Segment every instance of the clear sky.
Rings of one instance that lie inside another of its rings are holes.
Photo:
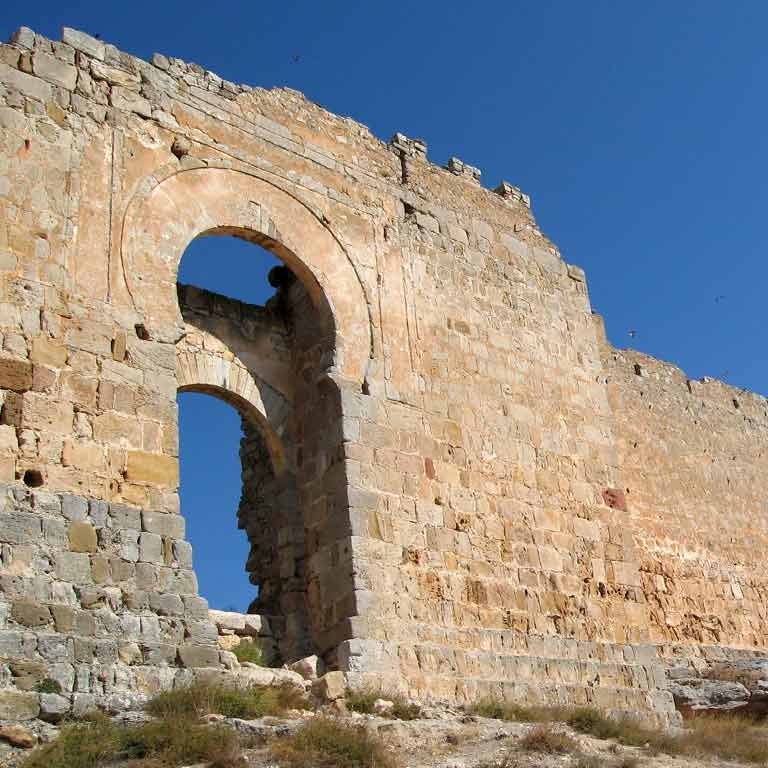
[[[143,58],[157,51],[198,63],[228,79],[260,86],[289,85],[330,110],[362,121],[384,140],[396,131],[428,141],[430,159],[443,165],[452,154],[482,169],[484,185],[494,187],[503,177],[530,194],[539,225],[559,246],[565,259],[586,268],[593,307],[605,317],[610,340],[676,362],[692,377],[710,375],[768,395],[768,361],[765,353],[763,303],[766,291],[768,112],[766,96],[768,5],[764,0],[673,2],[590,1],[416,2],[272,2],[89,2],[40,0],[30,4],[7,2],[0,7],[0,30],[6,38],[21,23],[56,38],[62,25],[76,26]],[[203,591],[216,605],[248,603],[249,588],[240,568],[243,535],[233,528],[238,493],[237,420],[230,408],[202,396],[182,397],[182,494]],[[196,280],[229,293],[252,284],[258,300],[264,261],[236,248],[230,257],[243,267],[226,273],[209,268],[212,239],[189,257]],[[202,413],[215,414],[216,429],[231,436],[232,454],[209,456],[210,432],[198,433]],[[228,498],[217,494],[222,482],[233,489]]]

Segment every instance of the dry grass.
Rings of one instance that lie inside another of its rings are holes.
[[[200,717],[207,714],[219,714],[229,717],[252,719],[269,715],[279,715],[290,709],[300,709],[309,707],[308,702],[303,694],[292,686],[262,688],[254,686],[242,687],[228,686],[200,681],[187,686],[160,693],[146,705],[146,711],[157,717]]]
[[[569,726],[579,732],[600,739],[612,739],[626,746],[643,747],[655,753],[677,754],[681,751],[674,738],[664,731],[647,728],[635,720],[629,717],[613,718],[603,715],[599,710],[589,707],[572,709],[564,719]]]
[[[238,645],[233,648],[232,651],[240,663],[247,662],[255,664],[259,666],[267,666],[265,656],[263,651],[259,646],[252,642],[245,642],[241,641]]]
[[[522,738],[518,746],[526,751],[553,754],[565,754],[577,752],[579,747],[576,741],[566,733],[554,730],[550,723],[542,723],[537,725]]]
[[[283,768],[395,768],[390,753],[379,739],[367,732],[364,727],[347,724],[331,718],[317,718],[307,721],[296,733],[276,740],[271,744],[271,752]]]
[[[551,707],[526,706],[490,698],[485,698],[470,707],[470,711],[478,716],[506,721],[531,723],[538,722],[551,722],[565,719],[565,710]]]
[[[768,728],[743,715],[698,716],[688,721],[686,731],[679,735],[673,736],[663,730],[648,728],[630,717],[616,718],[608,717],[594,708],[528,707],[486,698],[471,708],[473,712],[481,716],[511,721],[540,723],[563,722],[577,732],[599,739],[615,741],[622,745],[641,748],[652,754],[686,755],[696,757],[711,757],[751,764],[768,764]],[[623,760],[628,766],[637,762],[637,758],[628,756]]]
[[[400,694],[368,688],[360,690],[348,690],[346,694],[346,705],[352,711],[364,714],[377,714],[374,705],[377,700],[382,699],[393,703],[393,707],[389,711],[380,713],[384,717],[408,721],[419,719],[422,715],[421,708],[417,704],[410,702]]]
[[[239,768],[243,765],[240,741],[236,732],[218,726],[205,726],[183,717],[170,717],[135,727],[114,724],[105,716],[94,716],[89,720],[65,725],[56,740],[37,749],[29,755],[22,764],[22,768],[97,768],[113,761],[128,761],[136,768],[175,768],[182,765],[201,762],[210,763],[213,768]]]
[[[764,726],[756,725],[753,720],[737,715],[721,715],[716,717],[708,716],[699,716],[687,722],[688,730],[675,739],[680,752],[693,756],[715,756],[725,760],[756,764],[768,764],[768,729]]]
[[[639,768],[640,762],[635,756],[626,756],[617,760],[609,760],[597,755],[580,755],[576,763],[574,768]]]

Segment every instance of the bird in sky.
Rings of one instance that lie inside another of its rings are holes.
[[[628,335],[633,338],[637,335],[637,331],[633,329],[632,329],[628,331]]]
[[[726,296],[724,295],[719,295],[715,297],[715,301],[716,303],[720,303],[721,301],[725,300]]]
[[[293,63],[299,63],[301,57],[299,54],[295,53],[294,55],[293,53],[292,59]]]

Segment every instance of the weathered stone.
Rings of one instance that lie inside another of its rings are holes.
[[[88,506],[87,500],[81,497],[68,494],[64,494],[61,498],[62,510],[62,514],[67,520],[81,522],[85,520],[87,516]]]
[[[142,660],[142,654],[141,649],[137,643],[133,642],[121,642],[118,647],[118,655],[120,660],[125,664],[130,665],[138,663]]]
[[[49,101],[52,97],[52,86],[48,83],[38,78],[19,70],[9,67],[7,64],[0,62],[0,82],[9,87],[20,92],[24,95],[42,102]]]
[[[713,680],[698,678],[689,678],[670,681],[669,688],[674,697],[676,706],[680,709],[695,711],[725,711],[744,707],[750,698],[750,694],[747,688],[740,683],[731,681]]]
[[[98,60],[104,60],[105,54],[105,44],[99,40],[83,32],[67,27],[63,27],[62,32],[62,40],[73,48],[86,54]]]
[[[178,650],[179,659],[182,664],[187,667],[214,667],[219,665],[219,652],[216,648],[192,645],[181,645]]]
[[[90,560],[87,554],[83,554],[70,552],[61,552],[56,555],[56,572],[58,577],[64,581],[76,583],[86,583],[91,581],[91,571]]]
[[[74,90],[77,82],[77,70],[75,67],[65,63],[55,57],[37,50],[32,57],[32,64],[34,74],[55,85],[60,86],[68,90]]]
[[[19,360],[11,358],[4,358],[0,357],[0,388],[13,390],[19,392],[23,392],[31,388],[32,384],[33,370],[31,363],[26,360]]]
[[[290,664],[289,669],[301,675],[306,680],[316,680],[322,673],[322,662],[315,654]]]
[[[0,740],[1,740],[15,747],[25,749],[29,749],[33,747],[37,744],[37,736],[29,729],[21,725],[5,724],[0,726]]]
[[[16,622],[27,627],[39,627],[44,626],[51,622],[51,614],[50,610],[47,606],[34,603],[28,603],[14,603],[11,610],[11,615]]]
[[[24,721],[33,719],[37,717],[40,711],[39,695],[33,692],[29,692],[9,690],[0,690],[0,719],[5,720],[11,720]]]
[[[526,195],[506,182],[494,193],[479,186],[477,170],[454,158],[446,171],[429,163],[425,143],[399,134],[386,146],[353,120],[337,118],[289,90],[246,89],[184,62],[157,55],[149,65],[72,29],[60,43],[22,29],[15,45],[0,48],[0,270],[2,274],[0,404],[0,546],[0,654],[10,663],[33,659],[44,668],[9,675],[22,694],[47,676],[59,681],[77,710],[108,694],[118,705],[131,685],[144,694],[193,679],[185,665],[209,664],[217,674],[238,664],[224,649],[245,638],[272,655],[271,627],[288,662],[315,654],[364,683],[422,691],[437,698],[473,700],[486,694],[639,711],[669,722],[673,703],[658,661],[659,654],[723,660],[768,643],[764,601],[768,572],[753,555],[765,543],[763,462],[768,434],[765,399],[714,381],[692,381],[672,366],[610,345],[591,309],[584,271],[567,263],[539,230]],[[243,416],[241,499],[236,517],[251,546],[245,570],[259,588],[249,616],[213,624],[198,590],[179,506],[177,392],[215,393]],[[230,232],[272,248],[287,264],[269,273],[276,294],[264,308],[177,283],[179,259],[192,238]],[[265,672],[243,665],[240,673],[273,681],[290,672]],[[748,685],[749,707],[765,696],[762,678]]]
[[[151,117],[152,110],[150,102],[145,98],[137,93],[124,87],[118,86],[112,86],[110,93],[110,104],[117,109],[129,112],[134,112],[144,117]]]
[[[165,487],[175,487],[178,483],[178,460],[172,457],[136,451],[132,451],[128,453],[126,477],[130,482],[150,483]]]
[[[11,41],[17,45],[22,47],[31,49],[34,47],[35,37],[34,31],[28,27],[22,26],[15,31],[11,37]]]
[[[209,610],[209,616],[212,622],[214,622],[219,630],[228,630],[235,633],[244,634],[245,626],[245,615],[238,613],[226,611]]]
[[[185,534],[185,519],[180,515],[176,515],[145,510],[141,512],[142,528],[145,531],[176,539],[183,539]]]
[[[103,80],[112,85],[124,86],[127,87],[138,86],[140,82],[140,77],[131,72],[104,64],[98,61],[91,62],[91,73],[94,79],[99,80]],[[114,358],[122,360],[124,356],[121,355]]]
[[[59,722],[70,712],[71,706],[70,700],[66,697],[59,694],[51,693],[42,693],[40,696],[40,713],[39,717],[43,720],[54,723]]]
[[[247,662],[241,664],[241,668],[236,673],[237,679],[248,685],[270,687],[287,685],[303,691],[306,687],[306,682],[301,675],[291,670],[261,667]]]
[[[346,677],[343,672],[337,671],[332,671],[315,680],[312,684],[312,693],[314,697],[323,702],[333,702],[342,699],[346,696],[347,688],[347,682]]]
[[[87,522],[71,522],[68,531],[71,551],[80,553],[91,552],[96,552],[98,548],[96,530],[93,525]]]

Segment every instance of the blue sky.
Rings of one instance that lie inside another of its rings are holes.
[[[386,140],[397,130],[427,140],[432,161],[442,164],[453,154],[483,169],[483,184],[494,187],[503,177],[530,193],[540,227],[559,245],[566,260],[586,268],[593,306],[605,317],[611,341],[678,363],[691,377],[710,375],[768,395],[768,382],[762,314],[766,289],[768,109],[766,98],[768,2],[640,2],[447,2],[232,2],[220,5],[184,2],[81,3],[39,1],[33,4],[4,3],[0,11],[0,30],[5,38],[22,23],[55,38],[63,24],[79,27],[144,58],[158,51],[198,63],[231,80],[262,86],[288,85],[336,113],[353,116]],[[222,478],[239,493],[235,418],[226,406],[189,394],[182,401],[183,506],[189,522],[203,593],[217,604],[244,605],[248,588],[234,551],[243,535],[233,529],[236,500],[210,496]],[[221,290],[260,285],[260,259],[235,247],[230,258],[240,266],[218,286]],[[208,457],[209,436],[195,435],[201,413],[212,413],[233,446],[231,457]],[[189,273],[213,288],[209,241],[189,257]]]

